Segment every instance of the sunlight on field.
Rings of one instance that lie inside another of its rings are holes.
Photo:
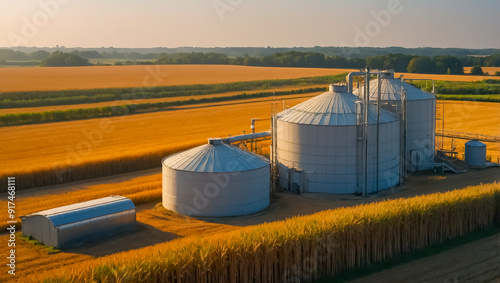
[[[56,276],[64,278],[69,281],[93,277],[95,281],[110,279],[109,274],[119,281],[125,278],[136,280],[151,280],[180,273],[203,274],[225,274],[237,266],[239,270],[249,268],[243,274],[265,274],[266,266],[273,266],[267,262],[279,257],[278,254],[315,254],[317,249],[329,254],[329,264],[331,272],[354,268],[367,260],[376,262],[449,239],[462,236],[472,231],[483,229],[492,225],[496,220],[499,191],[498,182],[444,193],[427,195],[406,199],[399,199],[379,202],[366,205],[329,210],[310,215],[296,217],[286,220],[241,228],[231,231],[221,228],[217,234],[202,234],[112,255],[92,260],[83,260],[76,265],[52,269],[37,275],[39,279]],[[152,211],[158,218],[182,220],[164,210]],[[302,257],[293,257],[278,261],[282,269],[286,269],[292,258],[300,264]],[[194,226],[198,224],[188,219],[186,226]],[[268,261],[262,263],[262,257]]]
[[[250,118],[266,118],[270,116],[272,98],[259,98],[243,101],[217,103],[178,107],[185,109],[100,119],[92,119],[86,120],[0,128],[0,134],[11,137],[0,141],[0,147],[10,149],[0,153],[0,160],[9,160],[9,167],[1,167],[0,175],[11,174],[18,172],[30,172],[46,169],[51,170],[59,166],[68,166],[83,165],[89,162],[96,162],[100,163],[111,160],[121,161],[125,158],[132,159],[153,152],[170,151],[192,145],[205,143],[207,138],[241,134],[244,130],[250,132]],[[292,106],[309,98],[313,94],[277,97],[281,108],[283,104],[281,99],[286,99],[286,105]],[[269,129],[269,124],[257,124],[258,131]],[[210,105],[220,105],[222,106],[206,107]]]
[[[491,79],[496,77],[485,76],[481,76],[461,75],[456,75],[434,74],[428,74],[406,73],[395,73],[395,77],[400,77],[398,76],[403,75],[403,78],[408,79],[430,79],[434,80],[453,81],[480,81],[486,79]]]
[[[32,68],[0,68],[0,92],[56,90],[110,88],[144,87],[178,85],[226,83],[230,82],[260,80],[284,79],[333,75],[349,72],[350,69],[295,68],[257,67],[222,65],[145,65],[143,66],[103,66],[81,67],[54,67]]]
[[[249,91],[236,91],[217,94],[182,96],[163,98],[140,99],[132,100],[117,100],[97,103],[77,104],[69,105],[47,106],[38,107],[18,108],[14,108],[0,109],[0,115],[12,113],[35,113],[47,111],[65,110],[72,109],[81,109],[98,107],[113,106],[125,105],[129,104],[152,103],[172,101],[181,101],[193,99],[197,99],[217,97],[224,97],[236,95],[244,93],[248,94],[265,92],[282,91],[295,90],[307,88],[315,88],[322,87],[327,88],[324,84],[322,85],[309,85],[305,87],[301,86],[289,86],[274,88]]]
[[[490,75],[494,75],[496,71],[497,72],[500,72],[500,67],[481,67],[484,73],[488,73]],[[471,71],[472,67],[464,67],[464,71],[467,75]],[[500,77],[496,76],[497,77],[490,77],[493,79],[500,79]]]
[[[449,131],[471,133],[495,136],[500,136],[500,103],[484,102],[460,101],[438,101],[438,111],[437,115],[440,115],[440,104],[444,103],[445,116],[444,123],[444,130]],[[500,143],[491,143],[485,143],[487,146],[487,154],[500,157]],[[464,145],[467,140],[457,139],[453,139],[453,143],[460,155],[464,153]],[[445,149],[450,149],[451,143],[451,138],[445,138]],[[441,131],[442,126],[441,121],[437,121],[436,126],[436,131]],[[436,137],[436,142],[440,141],[441,137]]]

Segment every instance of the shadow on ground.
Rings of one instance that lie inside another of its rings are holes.
[[[87,255],[99,257],[113,254],[154,245],[160,243],[173,240],[179,238],[179,236],[175,234],[166,232],[159,230],[152,226],[143,223],[137,222],[137,229],[133,231],[121,234],[83,245],[74,248],[61,250],[64,252]]]

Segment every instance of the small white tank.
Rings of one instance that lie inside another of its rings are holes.
[[[476,140],[473,140],[466,143],[465,144],[465,161],[467,165],[475,167],[484,167],[486,164],[486,145],[483,143]]]

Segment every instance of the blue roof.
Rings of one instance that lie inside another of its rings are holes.
[[[172,169],[185,171],[198,172],[209,172],[213,173],[222,172],[231,172],[244,171],[258,169],[269,166],[269,162],[265,159],[254,154],[224,143],[220,143],[216,144],[207,144],[179,153],[167,157],[161,162],[166,166]]]
[[[136,208],[134,204],[130,199],[120,196],[111,196],[107,197],[60,207],[27,215],[24,217],[37,216],[43,216],[48,218],[52,222],[54,226],[59,226],[111,214],[120,212]]]

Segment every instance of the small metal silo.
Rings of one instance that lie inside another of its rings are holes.
[[[484,167],[486,164],[486,145],[483,143],[476,140],[472,140],[465,143],[465,161],[467,165],[475,167]]]

